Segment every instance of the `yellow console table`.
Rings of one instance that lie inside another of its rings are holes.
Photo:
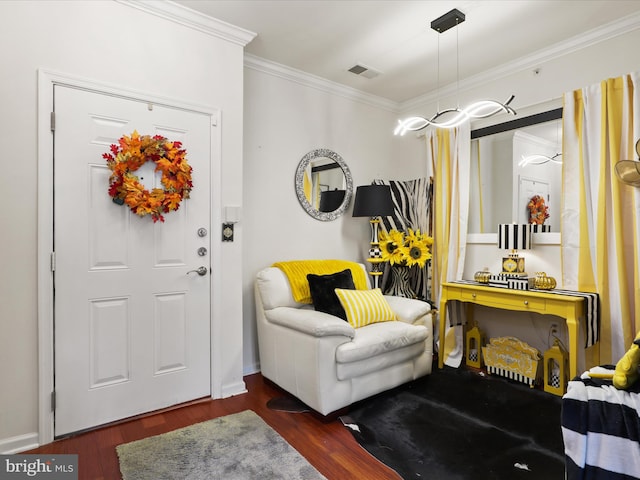
[[[441,293],[439,333],[441,340],[445,338],[447,319],[447,302],[454,300],[501,309],[555,315],[565,319],[568,331],[569,375],[570,380],[578,375],[577,358],[580,321],[585,318],[585,298],[578,296],[574,296],[538,291],[530,291],[486,286],[481,284],[469,283],[443,283],[441,287]],[[594,359],[597,366],[599,363],[599,344],[594,350]],[[444,357],[441,353],[438,360],[439,368],[443,368]]]

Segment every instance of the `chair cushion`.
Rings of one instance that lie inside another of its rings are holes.
[[[345,311],[347,320],[353,328],[359,328],[374,323],[398,320],[379,288],[368,290],[351,290],[336,288],[335,292],[339,299],[341,304]]]
[[[391,351],[403,349],[409,346],[423,342],[428,336],[428,328],[418,325],[413,325],[397,321],[399,322],[391,322],[372,324],[355,330],[355,336],[351,341],[338,346],[336,353],[336,360],[340,363],[349,363],[372,358]]]
[[[355,290],[355,286],[350,268],[345,270],[331,274],[324,275],[308,274],[307,278],[313,303],[314,309],[326,313],[336,316],[346,321],[347,319],[345,311],[340,302],[335,292],[335,288]]]

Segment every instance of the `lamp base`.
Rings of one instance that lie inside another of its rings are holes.
[[[522,257],[520,257],[516,254],[511,254],[507,257],[502,257],[502,273],[518,273],[520,274],[525,273],[525,259]]]
[[[372,277],[373,288],[379,288],[380,278],[383,273],[383,268],[382,263],[384,263],[381,250],[379,246],[378,231],[380,221],[379,217],[372,217],[370,220],[371,234],[371,238],[369,252],[369,258],[365,260],[371,264],[371,270],[369,273]]]
[[[383,274],[383,265],[384,261],[380,258],[369,258],[365,260],[371,264],[371,270],[369,273],[372,277],[372,283],[373,288],[379,288],[380,279]]]

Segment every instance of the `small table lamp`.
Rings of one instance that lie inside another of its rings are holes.
[[[531,249],[532,231],[530,224],[500,224],[498,234],[498,248],[510,250],[508,257],[503,257],[502,262],[502,273],[520,275],[525,274],[525,262],[524,258],[518,256],[517,250],[522,250]]]
[[[392,199],[390,186],[386,185],[366,185],[357,187],[352,217],[370,217],[371,233],[371,237],[368,262],[371,263],[371,270],[370,274],[373,278],[373,288],[379,288],[379,278],[383,272],[381,267],[382,259],[381,251],[379,246],[378,229],[381,216],[391,216],[394,212],[394,207]]]

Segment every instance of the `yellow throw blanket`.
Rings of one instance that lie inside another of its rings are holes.
[[[312,304],[312,301],[309,285],[306,276],[309,274],[323,275],[335,273],[347,269],[351,270],[355,287],[360,290],[368,288],[366,275],[359,263],[341,260],[301,260],[297,261],[275,262],[273,266],[281,269],[286,275],[290,283],[295,302]]]

